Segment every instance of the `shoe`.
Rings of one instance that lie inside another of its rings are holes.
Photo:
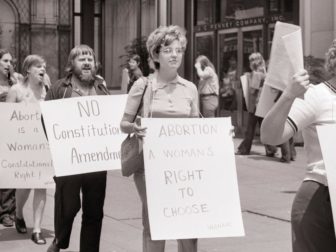
[[[249,155],[249,153],[247,152],[242,151],[238,150],[235,154],[236,155]]]
[[[266,156],[269,157],[274,157],[275,155],[275,153],[266,153]]]
[[[27,233],[27,230],[25,222],[23,218],[21,219],[17,217],[15,217],[15,225],[17,232],[22,234]]]
[[[2,221],[3,226],[8,227],[12,227],[13,225],[13,221],[10,217],[9,215],[5,215],[2,219],[1,221]]]
[[[55,241],[55,239],[49,247],[48,246],[47,252],[59,252],[60,251],[60,247],[59,249],[57,245]]]
[[[280,160],[280,162],[285,163],[290,163],[290,160],[287,159],[283,157],[281,157]]]
[[[41,245],[46,244],[46,241],[44,237],[43,237],[41,232],[33,232],[31,238],[32,241],[39,245]]]

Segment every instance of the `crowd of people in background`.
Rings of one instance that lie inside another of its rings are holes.
[[[292,81],[283,92],[280,92],[271,110],[264,119],[256,115],[256,109],[267,71],[265,61],[260,52],[254,52],[249,57],[250,72],[246,74],[249,83],[248,116],[247,128],[244,137],[237,150],[237,155],[250,155],[258,123],[261,128],[261,142],[265,144],[265,156],[274,157],[279,145],[281,150],[281,162],[295,161],[296,156],[293,137],[300,129],[305,132],[305,144],[311,147],[307,149],[308,163],[308,174],[297,194],[293,204],[292,212],[293,252],[336,251],[336,243],[327,180],[315,125],[331,120],[330,114],[323,110],[325,103],[336,102],[336,77],[317,86],[311,86],[307,72],[303,70],[295,74]],[[187,45],[185,30],[177,26],[161,26],[150,34],[147,41],[148,63],[152,65],[153,72],[145,77],[141,70],[140,56],[135,53],[128,58],[126,72],[128,77],[127,86],[128,99],[120,126],[124,133],[137,135],[140,142],[146,135],[146,129],[136,120],[136,116],[156,118],[209,118],[221,116],[220,110],[230,111],[223,116],[231,116],[233,111],[237,109],[236,90],[232,83],[232,79],[237,78],[236,60],[230,57],[230,66],[221,81],[213,64],[206,55],[200,55],[196,58],[194,66],[198,77],[198,83],[193,83],[181,77],[178,73]],[[96,95],[110,95],[104,79],[97,74],[98,64],[94,51],[87,45],[78,45],[71,50],[66,68],[66,76],[51,85],[46,70],[46,62],[40,55],[28,55],[22,64],[22,74],[14,72],[12,53],[4,49],[0,49],[0,102],[24,102],[35,103],[42,101]],[[83,212],[80,239],[80,252],[99,252],[99,247],[103,216],[107,171],[69,176],[55,177],[56,190],[54,199],[55,237],[47,252],[57,252],[69,246],[73,221],[81,207]],[[27,230],[22,210],[32,189],[8,189],[0,188],[0,222],[7,227],[15,225],[17,232],[26,234]],[[165,248],[165,240],[151,240],[144,170],[140,170],[134,174],[134,182],[142,203],[143,235],[143,252],[163,252]],[[31,239],[37,244],[46,244],[41,228],[46,199],[46,189],[35,189],[33,201],[34,223]],[[332,75],[336,76],[336,41],[327,52],[327,69]],[[178,243],[178,252],[197,252],[197,239],[180,239]],[[304,95],[305,99],[295,99]],[[140,114],[136,113],[141,106]]]

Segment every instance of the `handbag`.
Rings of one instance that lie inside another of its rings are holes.
[[[122,143],[121,146],[121,171],[122,175],[128,177],[136,172],[139,172],[144,171],[144,162],[143,153],[142,149],[140,152],[139,140],[134,133],[131,137],[130,133]],[[141,108],[143,98],[147,88],[147,82],[146,80],[146,85],[144,89],[144,91],[141,97],[141,100],[133,121],[134,122]]]

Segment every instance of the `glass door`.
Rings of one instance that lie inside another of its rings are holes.
[[[242,52],[242,72],[250,72],[249,61],[248,59],[250,54],[254,52],[258,52],[262,54],[264,58],[269,58],[264,56],[263,54],[263,28],[261,25],[259,26],[246,27],[242,28],[243,45]]]

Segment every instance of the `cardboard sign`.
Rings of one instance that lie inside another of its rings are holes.
[[[323,159],[327,173],[328,186],[329,190],[332,207],[333,217],[334,223],[336,223],[336,164],[336,157],[335,153],[336,145],[336,124],[330,124],[332,125],[318,126],[316,127],[323,157]],[[335,229],[336,234],[336,225],[334,225]]]
[[[119,127],[126,103],[127,95],[115,95],[111,96],[88,96],[48,101],[40,103],[45,124],[55,169],[56,176],[61,176],[101,171],[119,169],[121,168],[120,157],[120,150],[121,142],[125,139],[126,135],[122,133]]]
[[[304,68],[303,59],[302,39],[301,28],[295,25],[281,22],[276,22],[272,45],[268,70],[265,81],[265,85],[268,85],[272,87],[283,91],[290,81],[295,73]]]
[[[41,121],[41,112],[38,104],[28,103],[0,103],[0,122],[1,120],[0,129],[0,188],[54,188],[54,183],[53,178],[54,174],[53,165],[50,154],[49,145],[44,134]]]
[[[243,236],[244,232],[240,205],[232,137],[230,136],[231,124],[230,118],[192,119],[163,119],[159,118],[153,119],[146,118],[142,120],[142,125],[148,127],[144,143],[144,152],[146,183],[151,236],[153,240],[220,237]]]
[[[264,85],[262,88],[259,99],[256,109],[255,115],[260,117],[264,118],[266,115],[270,110],[275,103],[275,101],[280,91],[271,87],[267,85]]]

